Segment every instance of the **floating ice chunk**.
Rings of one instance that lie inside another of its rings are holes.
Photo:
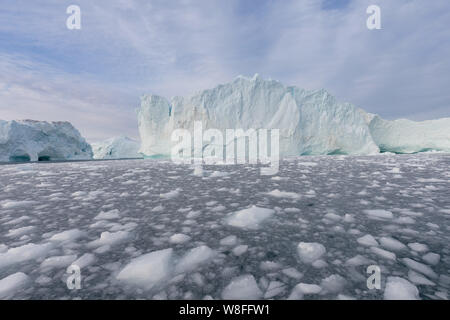
[[[178,188],[177,189],[170,191],[166,193],[160,194],[160,197],[167,200],[170,199],[174,198],[180,195],[181,188]]]
[[[81,237],[84,236],[84,232],[81,231],[77,229],[70,229],[72,230],[67,230],[56,234],[52,236],[49,240],[54,241],[62,241],[60,242],[72,241],[76,240]]]
[[[3,201],[2,203],[2,207],[5,209],[13,209],[19,208],[28,207],[37,203],[36,201]]]
[[[88,244],[89,247],[93,247],[110,246],[117,244],[124,241],[130,237],[130,233],[126,231],[121,231],[110,233],[112,232],[104,231],[106,232],[102,232],[99,239],[92,241]]]
[[[438,277],[436,273],[428,266],[424,264],[418,262],[409,258],[403,258],[402,260],[405,265],[409,267],[411,269],[421,273],[429,277],[434,279]]]
[[[440,255],[435,253],[430,252],[421,257],[424,261],[431,265],[437,265],[439,263],[440,259]]]
[[[175,244],[181,244],[186,242],[190,240],[192,238],[189,236],[184,234],[178,233],[173,235],[169,238],[169,242]]]
[[[29,281],[29,277],[25,274],[21,272],[17,272],[4,278],[0,280],[0,299],[8,299],[12,297],[13,297],[16,292],[24,287]]]
[[[295,199],[300,199],[301,197],[299,194],[292,192],[281,191],[277,189],[274,190],[266,193],[265,194],[267,195],[278,198],[285,198],[292,199],[297,200]]]
[[[170,248],[168,249],[154,251],[136,258],[134,259],[121,270],[117,276],[117,279],[126,283],[145,288],[148,290],[159,284],[170,276],[172,264],[172,254],[173,250]]]
[[[8,233],[5,235],[8,237],[17,237],[22,236],[28,234],[36,228],[33,226],[25,226],[27,227],[23,227],[15,229],[10,229]]]
[[[95,259],[96,261],[95,255],[94,255],[90,253],[85,253],[85,254],[80,257],[80,258],[73,262],[72,261],[72,265],[76,265],[77,266],[81,269],[94,263]]]
[[[235,246],[237,243],[237,237],[234,235],[230,235],[220,240],[220,244],[226,246]]]
[[[264,296],[264,299],[270,299],[285,292],[286,288],[285,284],[279,281],[271,281],[269,284]]]
[[[346,285],[347,281],[341,276],[336,274],[333,274],[326,278],[321,281],[321,287],[327,291],[333,293],[337,293],[342,291]]]
[[[328,213],[324,215],[324,218],[334,221],[339,221],[343,218],[342,217],[336,214],[332,213]]]
[[[273,271],[281,268],[282,267],[279,263],[271,261],[264,261],[260,263],[260,269],[264,271]]]
[[[101,212],[93,219],[100,220],[107,220],[120,218],[119,211],[118,209],[114,209],[106,212]]]
[[[365,212],[367,214],[369,218],[374,219],[378,219],[376,220],[383,219],[392,219],[393,217],[393,216],[392,212],[380,209],[376,209],[374,210],[364,210],[364,214]]]
[[[409,243],[408,246],[409,247],[414,251],[421,253],[428,251],[428,246],[424,244],[419,243],[415,242],[417,243]]]
[[[228,172],[214,171],[208,176],[211,178],[216,178],[229,176],[231,174]]]
[[[72,262],[76,260],[77,256],[75,255],[66,255],[64,256],[56,256],[50,257],[46,259],[41,263],[40,267],[43,268],[49,269],[54,268],[61,268],[69,266]]]
[[[38,244],[40,245],[32,244],[26,244],[22,246],[8,249],[8,251],[0,254],[0,269],[6,266],[9,266],[14,264],[23,262],[29,260],[34,260],[40,258],[44,258],[53,247],[53,245],[49,243],[44,244]]]
[[[267,219],[271,217],[275,212],[275,211],[271,209],[263,208],[252,206],[252,207],[235,212],[229,216],[226,220],[228,224],[235,227],[251,229],[257,229],[262,222]]]
[[[282,209],[287,213],[296,213],[301,212],[301,210],[297,208],[284,208],[286,209]]]
[[[365,257],[360,255],[357,255],[349,259],[345,262],[346,265],[353,266],[368,265],[370,262],[370,260]]]
[[[298,162],[297,165],[300,166],[316,167],[318,164],[319,163],[311,162]]]
[[[399,251],[403,250],[407,248],[404,244],[397,240],[393,238],[389,237],[381,237],[379,240],[382,247],[386,248],[387,249],[395,251]]]
[[[411,269],[408,273],[408,279],[413,283],[417,285],[421,285],[434,286],[435,284],[435,283],[427,279],[427,278],[420,274],[412,270]]]
[[[384,300],[419,300],[419,292],[416,286],[415,286],[407,280],[399,277],[388,277],[384,293]]]
[[[315,260],[311,265],[316,268],[318,268],[318,269],[327,267],[328,265],[324,260],[320,259],[316,260]]]
[[[239,256],[245,253],[248,249],[248,245],[240,245],[236,247],[232,249],[232,251],[235,256]]]
[[[303,276],[303,274],[301,273],[296,269],[292,267],[291,268],[287,268],[282,270],[282,273],[286,275],[291,278],[298,280],[302,278]]]
[[[239,276],[231,280],[231,282],[223,289],[222,294],[222,298],[226,300],[253,300],[260,299],[262,295],[260,288],[259,288],[253,275],[248,274],[248,275]]]
[[[326,253],[326,249],[325,248],[322,244],[318,243],[314,243],[300,242],[297,247],[297,252],[301,260],[305,263],[311,264],[312,263],[319,259]]]
[[[367,246],[376,246],[380,245],[378,243],[372,235],[368,234],[364,236],[357,239],[357,242],[362,245]]]
[[[383,258],[390,260],[396,260],[396,254],[392,252],[376,247],[371,247],[370,250],[377,255]]]
[[[211,260],[216,254],[216,252],[207,246],[203,245],[192,249],[184,256],[181,259],[176,267],[176,272],[181,273],[191,271],[196,269],[200,265],[205,263]]]
[[[290,295],[288,298],[290,300],[299,300],[303,299],[303,296],[306,295],[318,294],[323,290],[320,286],[313,284],[300,283],[295,286]]]

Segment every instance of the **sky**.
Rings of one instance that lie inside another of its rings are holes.
[[[450,117],[450,0],[245,0],[41,0],[2,0],[0,7],[0,120],[29,119],[53,121],[70,121],[90,143],[120,135],[139,138],[136,114],[142,94],[157,94],[168,98],[178,95],[187,95],[231,81],[239,75],[252,76],[257,72],[262,78],[278,80],[285,84],[310,89],[324,88],[343,102],[350,102],[359,107],[388,119],[404,118],[422,120]],[[366,25],[368,6],[375,4],[381,8],[381,30],[369,30]],[[77,4],[81,10],[81,30],[68,30],[66,8]]]

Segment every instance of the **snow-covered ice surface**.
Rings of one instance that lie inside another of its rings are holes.
[[[7,299],[212,299],[344,299],[446,299],[450,294],[450,154],[418,154],[414,155],[328,156],[286,159],[281,161],[279,173],[275,177],[259,175],[259,167],[251,165],[221,166],[204,166],[201,175],[194,175],[195,166],[180,166],[165,160],[126,160],[102,162],[38,163],[0,166],[0,298]],[[71,263],[81,267],[81,290],[69,290],[66,285],[67,268]],[[381,290],[368,290],[366,269],[370,264],[381,267]]]

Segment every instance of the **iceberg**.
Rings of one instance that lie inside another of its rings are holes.
[[[223,131],[227,129],[279,129],[280,156],[345,154],[350,155],[370,155],[382,152],[403,152],[408,153],[429,150],[450,151],[450,119],[420,122],[405,120],[387,121],[374,114],[367,113],[351,104],[339,102],[324,89],[308,91],[294,86],[285,86],[276,80],[265,80],[257,75],[251,78],[240,76],[230,83],[220,85],[212,89],[205,90],[188,97],[173,97],[170,101],[158,95],[145,95],[141,97],[141,104],[137,112],[139,130],[142,142],[140,152],[145,156],[169,156],[175,142],[171,141],[171,135],[175,129],[185,129],[193,131],[194,123],[201,122],[204,129],[217,129]]]
[[[450,152],[450,118],[446,118],[417,122],[405,119],[400,119],[391,121],[383,119],[376,115],[371,120],[368,125],[374,141],[379,147],[382,152],[405,153],[414,153],[430,151]]]
[[[32,161],[67,160],[79,160],[92,159],[93,154],[91,147],[72,124],[68,122],[52,122],[28,120],[10,121],[0,120],[0,162]]]
[[[91,144],[93,151],[94,159],[114,159],[137,158],[142,158],[143,156],[138,152],[140,147],[140,142],[136,141],[125,136],[120,136],[118,137],[111,138],[104,141]]]

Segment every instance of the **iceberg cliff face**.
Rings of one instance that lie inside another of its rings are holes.
[[[15,121],[6,121],[0,120],[0,161],[5,162],[14,161],[63,160],[75,159],[77,160],[86,159],[91,159],[93,155],[91,147],[80,134],[78,130],[72,126],[69,122],[51,122],[27,120]]]
[[[450,118],[444,118],[436,120],[431,120],[419,122],[403,119],[396,120],[392,121],[384,120],[378,116],[374,116],[369,123],[369,127],[373,138],[376,144],[380,147],[381,151],[387,151],[397,153],[414,153],[426,151],[437,151],[450,152]]]
[[[140,147],[140,143],[125,136],[121,136],[108,139],[102,142],[93,143],[91,144],[93,151],[94,155],[94,159],[114,159],[137,158],[142,158],[143,156],[138,151]]]
[[[142,142],[140,152],[148,156],[159,155],[169,155],[174,142],[170,141],[173,130],[181,128],[193,131],[194,121],[201,121],[204,129],[214,128],[224,131],[228,129],[280,129],[280,155],[358,154],[374,154],[379,152],[379,148],[374,142],[363,114],[351,104],[338,102],[324,90],[308,91],[294,87],[287,87],[276,81],[262,79],[257,76],[251,78],[239,77],[230,83],[218,86],[214,89],[206,90],[189,97],[174,97],[170,102],[164,98],[152,95],[142,97],[138,117],[139,129]]]

